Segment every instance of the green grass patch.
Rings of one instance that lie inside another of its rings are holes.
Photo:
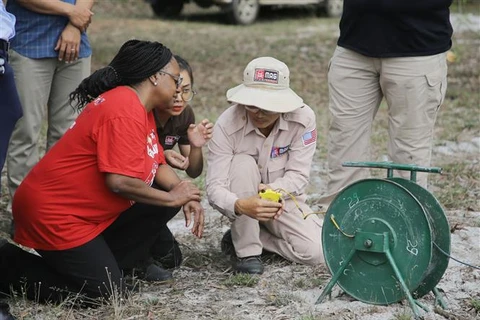
[[[280,307],[289,305],[295,302],[301,301],[300,300],[300,298],[290,293],[274,293],[276,294],[271,294],[266,297],[267,302],[268,304],[276,307]]]
[[[302,277],[296,279],[293,284],[295,288],[302,289],[307,289],[318,288],[322,286],[325,282],[325,279],[320,277],[312,277],[314,278],[306,277]]]
[[[396,313],[394,314],[392,319],[395,320],[412,320],[414,319],[411,313],[412,312],[407,311],[403,311],[403,312]]]
[[[480,313],[480,299],[476,299],[472,298],[469,302],[469,305],[470,309],[474,310],[476,313]]]
[[[320,316],[310,315],[304,315],[297,319],[298,320],[320,320],[324,319],[324,318]]]
[[[237,273],[239,274],[232,275],[230,276],[222,282],[222,284],[228,287],[254,287],[258,283],[260,279],[258,276],[247,274]]]
[[[465,162],[460,162],[456,163],[449,163],[442,165],[443,173],[442,175],[432,174],[430,178],[431,183],[435,186],[433,193],[439,202],[447,209],[463,209],[476,211],[480,210],[478,200],[480,197],[480,171],[478,165]]]

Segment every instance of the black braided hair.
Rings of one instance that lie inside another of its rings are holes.
[[[162,44],[158,42],[135,40],[129,40],[122,45],[118,52],[109,65],[96,71],[91,75],[83,80],[77,88],[69,96],[70,103],[77,111],[81,111],[87,104],[96,98],[101,94],[118,86],[125,85],[133,85],[138,84],[162,69],[169,63],[172,58],[172,54],[170,50]]]
[[[194,80],[193,75],[193,71],[190,65],[185,59],[178,55],[174,55],[174,57],[179,65],[181,71],[182,70],[186,70],[189,75],[191,80],[191,84],[193,88]]]

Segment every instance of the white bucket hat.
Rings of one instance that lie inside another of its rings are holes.
[[[260,57],[251,61],[247,66],[244,71],[243,83],[227,91],[226,96],[229,102],[250,106],[254,106],[264,110],[281,113],[287,113],[303,106],[303,99],[296,94],[289,86],[290,81],[289,76],[290,72],[286,64],[272,57]]]

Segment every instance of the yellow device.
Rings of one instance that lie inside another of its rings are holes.
[[[261,190],[259,193],[260,197],[263,199],[264,199],[276,202],[280,202],[282,194],[271,189],[267,189],[265,190]]]

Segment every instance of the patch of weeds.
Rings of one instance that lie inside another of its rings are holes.
[[[294,287],[301,289],[304,289],[308,287],[308,281],[304,278],[300,278],[294,281]]]
[[[316,316],[312,314],[308,315],[306,315],[302,316],[296,320],[322,320],[323,318],[319,316]]]
[[[205,183],[206,175],[206,170],[203,170],[202,174],[193,180],[193,183],[201,190],[203,190],[205,188],[206,182]]]
[[[212,259],[205,255],[204,254],[192,252],[192,254],[188,255],[184,260],[183,264],[184,266],[196,269],[200,268],[209,264],[212,262]]]
[[[373,314],[378,313],[380,312],[380,308],[379,310],[378,306],[375,306],[371,307],[368,311],[369,314]]]
[[[468,14],[469,13],[476,14],[476,15],[480,14],[480,5],[479,7],[477,2],[476,4],[476,0],[454,0],[450,8],[452,13]]]
[[[440,203],[447,209],[467,209],[476,211],[480,209],[477,200],[480,193],[480,173],[477,166],[462,162],[461,162],[447,164],[442,166],[444,174],[440,175],[431,175],[430,179],[433,185],[436,187],[433,193]]]
[[[148,295],[144,300],[143,298],[142,303],[146,306],[148,307],[153,306],[161,305],[161,302],[159,297],[151,295]]]
[[[237,286],[246,287],[254,287],[259,281],[259,277],[254,275],[238,273],[239,274],[232,275],[223,281],[222,284],[228,287],[233,287]]]
[[[396,313],[393,315],[393,319],[396,320],[410,320],[414,319],[411,313],[407,311],[404,311],[400,313]]]
[[[294,281],[294,287],[301,289],[316,288],[320,287],[324,284],[325,280],[319,277],[311,278],[307,278],[301,277],[303,278],[299,278]]]
[[[474,227],[480,228],[480,219],[479,219],[474,223]]]
[[[473,309],[476,313],[480,313],[480,299],[476,299],[472,298],[469,302],[469,306],[472,311]]]
[[[290,293],[280,293],[278,294],[271,294],[267,296],[267,302],[268,304],[276,307],[280,307],[289,305],[300,300],[298,297]]]
[[[324,282],[325,284],[325,279],[321,277],[315,277],[311,279],[312,286],[315,287],[319,287],[323,286]]]

